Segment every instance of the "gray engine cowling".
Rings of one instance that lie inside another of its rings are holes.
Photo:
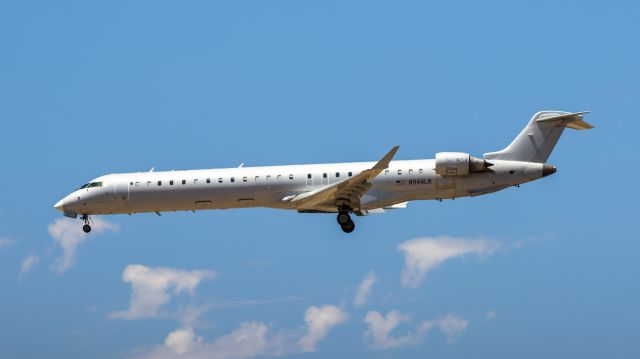
[[[466,153],[454,152],[441,152],[436,154],[435,161],[435,169],[436,173],[442,176],[465,176],[471,173],[486,171],[493,164],[483,159],[474,157]]]

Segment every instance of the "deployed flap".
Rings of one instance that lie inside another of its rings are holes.
[[[384,209],[403,209],[407,207],[408,203],[409,202],[400,202],[402,203],[398,203],[388,206],[384,207]]]
[[[369,189],[372,185],[370,181],[387,168],[391,160],[398,150],[399,146],[395,146],[380,160],[371,168],[363,171],[355,176],[348,178],[336,183],[322,187],[318,189],[295,196],[287,196],[282,200],[290,202],[298,209],[312,209],[321,204],[328,202],[336,204],[339,201],[347,202],[353,209],[358,209],[360,199]]]
[[[562,115],[544,118],[540,118],[535,121],[541,124],[539,125],[546,126],[565,126],[569,128],[580,130],[592,129],[594,127],[583,120],[582,115],[589,113],[588,110],[584,112],[580,112],[563,114]]]

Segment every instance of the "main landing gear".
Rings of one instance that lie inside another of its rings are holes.
[[[89,233],[91,231],[91,227],[89,224],[89,220],[90,220],[88,215],[84,214],[81,218],[84,222],[85,223],[82,228],[85,233]]]
[[[355,224],[351,218],[348,212],[339,212],[337,216],[337,221],[341,228],[345,233],[349,233],[353,232],[355,228]]]

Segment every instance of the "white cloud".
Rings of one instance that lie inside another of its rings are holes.
[[[270,326],[262,322],[244,322],[228,334],[215,339],[209,342],[195,333],[192,325],[195,320],[184,320],[182,327],[169,333],[162,344],[142,353],[138,352],[135,358],[146,359],[178,359],[182,358],[195,359],[242,359],[260,356],[279,356],[290,353],[296,353],[314,351],[318,342],[328,335],[331,328],[347,320],[347,314],[337,306],[331,305],[325,305],[320,307],[312,306],[305,311],[306,330],[273,332]],[[195,317],[199,316],[197,307]]]
[[[287,335],[280,333],[273,335],[269,334],[270,329],[266,324],[259,322],[246,322],[240,324],[238,328],[233,331],[229,334],[215,340],[210,346],[208,352],[213,353],[221,358],[247,358],[262,355],[278,355],[284,353]]]
[[[314,351],[318,342],[328,335],[331,328],[347,320],[347,314],[337,306],[331,305],[325,305],[321,307],[312,306],[308,308],[305,313],[306,328],[293,331],[278,331],[274,332],[270,326],[262,322],[244,322],[228,334],[209,341],[196,334],[193,328],[197,318],[200,314],[203,307],[188,307],[185,312],[186,316],[181,318],[182,326],[168,334],[163,343],[147,351],[138,351],[134,354],[134,358],[147,359],[187,358],[192,359],[241,359],[259,356],[280,356],[286,354]]]
[[[151,318],[156,316],[160,307],[170,301],[171,293],[175,294],[179,294],[183,292],[193,293],[201,281],[208,279],[214,279],[216,275],[215,272],[207,270],[196,270],[188,271],[161,267],[155,268],[151,268],[141,265],[128,265],[124,271],[122,277],[123,281],[132,284],[132,295],[129,308],[125,311],[117,311],[110,314],[110,318],[132,319],[147,318]]]
[[[325,305],[321,307],[312,306],[307,309],[305,313],[305,320],[307,327],[306,333],[298,342],[304,352],[315,351],[316,344],[327,335],[332,327],[346,321],[347,315],[342,309],[334,305]]]
[[[4,238],[0,238],[0,249],[2,248],[10,245],[13,244],[13,241],[9,239]]]
[[[103,219],[96,217],[92,219],[92,231],[89,235],[82,231],[82,226],[80,221],[69,219],[71,218],[60,218],[56,220],[48,225],[48,231],[54,240],[61,248],[63,252],[63,256],[57,259],[53,266],[54,271],[59,274],[63,273],[67,270],[74,264],[77,247],[95,234],[101,234],[108,231],[114,231],[118,229],[118,226]]]
[[[402,273],[402,284],[407,287],[416,288],[420,285],[427,273],[448,259],[464,256],[468,254],[475,254],[479,256],[488,256],[494,253],[500,247],[497,242],[484,239],[470,239],[442,236],[437,237],[429,237],[419,238],[403,242],[398,246],[398,250],[404,253],[405,261],[405,267]]]
[[[159,345],[148,352],[136,357],[142,359],[221,359],[242,359],[260,356],[277,356],[282,355],[292,350],[291,335],[283,332],[271,333],[271,328],[262,322],[243,322],[232,332],[207,343],[202,337],[197,335],[191,327],[182,327],[170,333],[166,338],[163,345]]]
[[[365,276],[362,281],[358,287],[353,303],[355,307],[360,307],[365,303],[369,296],[373,285],[376,281],[376,276],[373,271],[369,271]]]
[[[172,349],[176,354],[181,355],[191,350],[196,346],[200,346],[203,338],[196,336],[192,328],[182,328],[174,331],[170,333],[164,341],[164,345]]]
[[[436,320],[427,320],[422,322],[412,331],[400,336],[394,336],[390,333],[402,323],[411,321],[411,317],[401,313],[396,310],[392,310],[385,316],[376,311],[369,311],[366,315],[364,319],[368,326],[368,330],[364,334],[365,339],[371,337],[373,341],[371,347],[375,349],[388,349],[417,344],[423,340],[428,331],[435,327],[439,328],[447,337],[447,342],[453,342],[457,337],[461,333],[468,327],[469,321],[463,319],[455,315],[449,314]]]
[[[26,257],[25,257],[21,264],[20,271],[18,277],[19,280],[26,274],[29,272],[38,265],[39,261],[39,256],[33,254]]]
[[[373,341],[372,347],[378,349],[385,349],[403,346],[414,343],[420,339],[421,335],[420,333],[408,333],[402,336],[391,336],[390,333],[399,325],[403,322],[407,322],[411,320],[410,316],[402,314],[396,310],[391,310],[385,317],[379,311],[369,311],[364,318],[364,322],[368,325],[368,329],[365,333],[365,338],[371,337]]]
[[[486,320],[490,320],[494,319],[497,315],[496,311],[490,310],[485,313],[485,318]]]
[[[183,327],[196,327],[200,323],[200,319],[207,311],[211,310],[211,305],[207,304],[201,305],[193,305],[190,304],[180,307],[177,313],[177,318]]]
[[[447,336],[447,340],[449,343],[454,342],[457,336],[466,330],[470,322],[452,314],[449,314],[439,319],[428,321],[423,322],[421,326],[426,329],[436,326]]]

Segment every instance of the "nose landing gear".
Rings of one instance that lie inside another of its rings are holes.
[[[342,230],[346,233],[350,233],[354,231],[355,227],[355,224],[351,218],[348,212],[339,212],[337,216],[337,220],[339,225],[340,225]]]
[[[89,225],[89,221],[90,221],[89,217],[87,214],[83,214],[81,218],[84,222],[85,223],[82,228],[85,233],[87,233],[91,232],[91,226]]]

